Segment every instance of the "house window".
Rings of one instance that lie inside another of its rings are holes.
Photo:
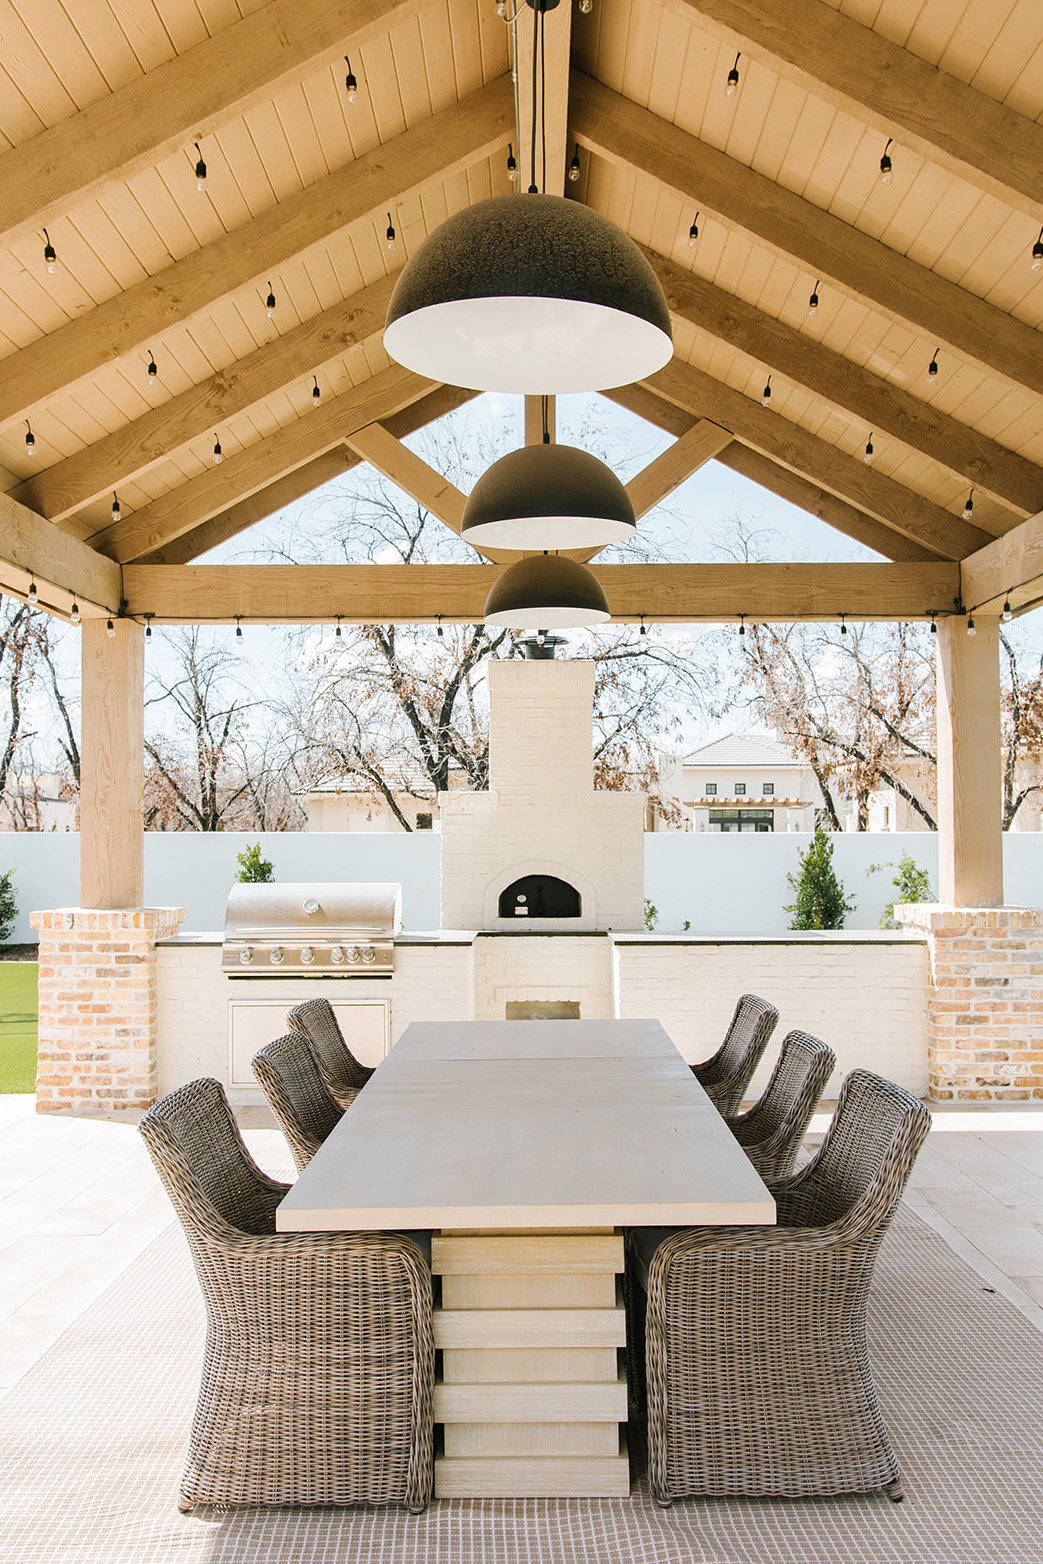
[[[746,783],[734,783],[734,795],[738,797],[746,795]]]
[[[774,783],[764,783],[762,789],[763,796],[774,796]]]
[[[770,809],[736,809],[730,810],[720,809],[709,811],[709,831],[720,833],[768,833],[774,831],[774,811]]]
[[[433,830],[433,813],[421,812],[416,815],[416,830]]]
[[[717,792],[717,783],[706,783],[705,785],[704,792],[706,796],[716,796]]]

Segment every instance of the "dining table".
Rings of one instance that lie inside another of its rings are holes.
[[[621,1282],[626,1228],[774,1223],[772,1197],[662,1025],[653,1019],[420,1022],[410,1024],[283,1200],[275,1216],[279,1231],[393,1230],[431,1233],[431,1271],[438,1280],[433,1326],[439,1361],[433,1414],[440,1428],[435,1465],[435,1497],[616,1497],[628,1493],[626,1323]]]

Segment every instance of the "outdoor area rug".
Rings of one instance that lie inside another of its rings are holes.
[[[872,1322],[878,1387],[901,1465],[908,1499],[898,1507],[881,1495],[822,1501],[690,1500],[660,1511],[640,1480],[629,1500],[440,1501],[418,1518],[399,1511],[202,1511],[184,1518],[176,1510],[178,1477],[196,1389],[203,1334],[202,1308],[184,1243],[175,1227],[163,1234],[0,1402],[0,1558],[21,1564],[373,1564],[760,1564],[1039,1564],[1043,1557],[1043,1337],[911,1212],[904,1211],[885,1242],[877,1269]]]

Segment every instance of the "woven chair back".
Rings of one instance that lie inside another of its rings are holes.
[[[766,1047],[778,1019],[778,1009],[769,1002],[753,994],[744,994],[739,1000],[721,1046],[713,1056],[702,1064],[693,1066],[693,1071],[722,1115],[729,1118],[736,1112]]]
[[[801,1141],[836,1063],[836,1055],[825,1042],[803,1031],[793,1030],[785,1037],[768,1086],[758,1102],[745,1114],[729,1122],[735,1136],[744,1147],[762,1177],[784,1177],[792,1171]]]
[[[278,1122],[289,1142],[299,1169],[305,1166],[340,1120],[343,1112],[327,1089],[306,1034],[298,1030],[278,1038],[259,1051],[252,1059],[252,1069]]]
[[[335,1013],[328,999],[320,997],[299,1004],[288,1011],[287,1022],[289,1027],[306,1035],[311,1045],[327,1085],[335,1094],[358,1091],[368,1080],[373,1072],[357,1060],[346,1043]]]

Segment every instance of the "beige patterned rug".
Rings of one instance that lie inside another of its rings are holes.
[[[897,1507],[880,1495],[825,1501],[687,1501],[662,1512],[639,1480],[629,1501],[440,1501],[421,1518],[390,1511],[206,1511],[182,1518],[174,1507],[183,1444],[194,1400],[203,1332],[202,1310],[185,1248],[175,1228],[162,1235],[0,1403],[0,1558],[7,1564],[337,1564],[681,1564],[1040,1564],[1043,1559],[1043,1337],[911,1213],[903,1213],[885,1244],[878,1267],[873,1329],[879,1391],[902,1467],[908,1500]]]

